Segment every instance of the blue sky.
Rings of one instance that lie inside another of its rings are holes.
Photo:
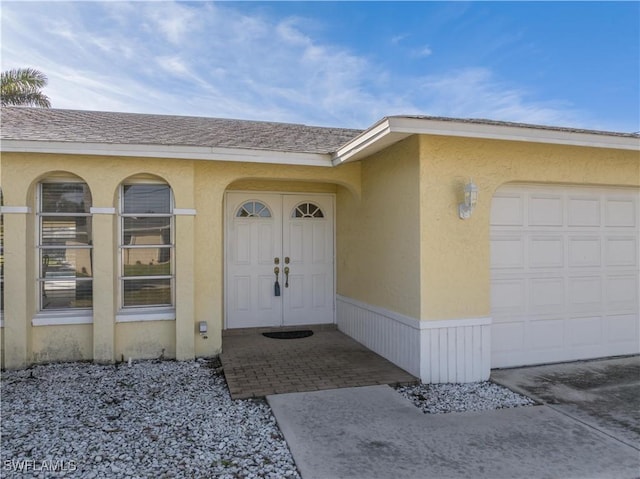
[[[48,74],[49,84],[45,90],[55,108],[67,108],[254,119],[332,126],[366,128],[386,115],[413,114],[489,119],[629,132],[640,130],[640,6],[639,2],[114,2],[1,1],[1,69],[32,66]]]

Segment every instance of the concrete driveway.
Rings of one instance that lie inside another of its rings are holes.
[[[640,450],[640,356],[598,360],[499,370],[492,370],[491,379],[496,382],[532,398],[563,414],[631,446]]]
[[[303,479],[520,479],[637,479],[640,475],[640,445],[638,441],[638,370],[640,357],[495,371],[495,380],[538,399],[543,405],[491,411],[441,414],[425,414],[387,385],[276,395],[267,397]]]

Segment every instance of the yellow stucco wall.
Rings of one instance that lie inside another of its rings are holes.
[[[420,241],[421,295],[420,318],[426,320],[484,317],[490,315],[490,246],[489,242],[491,203],[492,196],[501,185],[511,182],[572,184],[639,187],[640,183],[640,155],[635,151],[531,143],[429,136],[420,136]],[[463,199],[462,187],[470,177],[479,187],[479,201],[471,219],[465,220],[458,219],[457,206]]]
[[[419,178],[419,142],[417,137],[411,137],[378,153],[362,162],[362,191],[360,199],[341,188],[337,195],[337,294],[414,317],[420,317],[420,297]]]
[[[508,182],[575,184],[640,187],[640,159],[637,151],[577,147],[422,135],[410,137],[362,161],[331,168],[251,163],[4,153],[0,160],[2,188],[5,206],[30,207],[32,212],[5,214],[5,310],[1,341],[5,367],[16,368],[40,361],[90,359],[106,362],[123,359],[155,358],[161,355],[181,359],[215,355],[221,350],[224,315],[224,197],[227,190],[334,193],[336,197],[336,242],[337,294],[423,320],[470,318],[490,316],[489,224],[493,192]],[[176,320],[114,322],[119,309],[118,286],[118,216],[106,213],[93,215],[94,308],[92,325],[31,326],[37,310],[35,247],[35,190],[38,182],[54,174],[75,175],[89,184],[95,208],[117,208],[118,188],[122,181],[136,175],[152,175],[167,182],[173,189],[176,209],[195,209],[198,214],[176,216]],[[459,220],[457,213],[463,186],[470,176],[480,188],[479,204],[470,220]],[[196,333],[197,322],[208,322],[207,339]]]
[[[81,324],[79,325],[70,325],[44,326],[34,327],[32,333],[32,346],[33,354],[32,359],[34,363],[65,361],[70,361],[91,360],[93,357],[93,329],[91,324]]]
[[[3,367],[18,368],[42,360],[47,350],[61,351],[69,345],[64,336],[71,326],[30,326],[37,311],[35,243],[35,189],[40,180],[54,176],[78,177],[87,183],[92,192],[92,206],[96,208],[117,208],[119,184],[134,176],[154,177],[165,181],[172,187],[176,209],[196,209],[197,215],[177,215],[175,223],[176,236],[175,249],[176,303],[175,320],[159,321],[114,322],[119,309],[118,286],[118,220],[116,214],[93,214],[93,248],[94,292],[93,324],[87,326],[92,336],[74,339],[83,358],[107,362],[130,357],[134,359],[159,357],[163,348],[165,357],[184,359],[218,354],[221,348],[224,311],[223,280],[224,195],[228,188],[286,191],[335,192],[339,186],[359,195],[360,164],[345,165],[336,168],[247,163],[139,158],[129,158],[18,153],[4,153],[0,159],[4,205],[32,208],[28,214],[5,214],[5,253],[6,302],[2,334],[4,359]],[[209,333],[206,339],[195,332],[198,321],[208,321]],[[78,354],[70,352],[67,358],[58,353],[57,360],[79,359]]]
[[[146,321],[118,323],[115,326],[115,361],[128,361],[129,358],[135,359],[176,358],[176,325],[174,321],[165,320],[167,321]]]

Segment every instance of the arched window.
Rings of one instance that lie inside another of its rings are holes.
[[[162,183],[146,183],[126,183],[121,185],[120,194],[121,303],[122,308],[173,306],[175,273],[174,258],[174,220],[172,191],[169,185]]]
[[[272,217],[271,212],[267,206],[263,203],[258,201],[248,201],[239,208],[236,213],[236,217],[253,217],[268,218]]]
[[[38,185],[38,199],[37,203],[39,270],[38,280],[40,287],[40,310],[81,309],[88,309],[92,307],[92,218],[90,212],[92,201],[91,193],[86,183],[69,180],[45,180]]]
[[[294,218],[324,218],[324,215],[320,207],[313,203],[309,202],[305,202],[300,204],[296,206],[292,212],[291,217]]]

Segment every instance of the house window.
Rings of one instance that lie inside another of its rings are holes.
[[[121,187],[121,226],[121,303],[124,308],[169,306],[173,305],[174,277],[174,226],[172,189],[167,184],[126,184]]]
[[[324,218],[324,215],[320,207],[313,203],[307,202],[296,206],[292,212],[291,218]]]
[[[92,307],[92,221],[90,210],[92,201],[90,190],[84,182],[44,182],[39,184],[37,205],[38,231],[38,245],[39,273],[38,278],[40,311],[68,309],[88,309]]]
[[[241,206],[236,213],[236,217],[257,217],[268,218],[272,217],[270,209],[264,204],[258,201],[248,201]]]

